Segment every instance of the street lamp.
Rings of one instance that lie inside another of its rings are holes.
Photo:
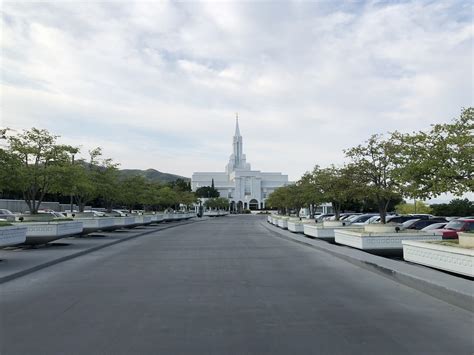
[[[71,186],[70,201],[70,210],[72,216],[73,213],[73,189],[72,191],[73,186]],[[72,167],[74,164],[74,160],[75,156],[76,155],[72,154]]]

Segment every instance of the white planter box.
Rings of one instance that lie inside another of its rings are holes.
[[[75,221],[80,221],[83,225],[83,229],[82,234],[87,234],[101,230],[101,231],[117,229],[116,228],[114,217],[98,217],[96,218],[75,218]]]
[[[474,233],[458,232],[458,236],[459,242],[460,245],[466,247],[474,247]]]
[[[83,230],[83,223],[79,221],[69,221],[65,222],[24,222],[20,225],[27,227],[27,231],[25,244],[45,244],[45,243],[69,236],[81,234]]]
[[[145,225],[150,224],[152,223],[152,219],[151,216],[141,215],[133,217],[135,218],[135,225]]]
[[[304,231],[304,223],[301,221],[288,221],[287,224],[287,229],[292,232],[297,233],[303,233]]]
[[[270,223],[272,222],[272,217],[271,216],[267,216],[267,222]]]
[[[370,233],[363,231],[358,231],[347,229],[348,230],[340,229],[334,229],[335,238],[335,242],[341,244],[368,251],[402,251],[402,241],[406,240],[415,241],[438,240],[442,240],[442,236],[431,233],[404,231],[397,233]]]
[[[279,218],[281,219],[278,219],[277,223],[278,227],[282,228],[283,229],[287,229],[287,226],[288,220],[284,218]]]
[[[162,214],[156,214],[155,217],[155,222],[159,223],[160,222],[164,221],[164,215]]]
[[[0,247],[2,247],[24,243],[26,239],[27,227],[19,226],[10,226],[0,227]]]
[[[425,242],[403,241],[403,255],[405,260],[416,263],[439,269],[460,274],[471,277],[474,277],[474,250],[470,249],[440,245]]]
[[[116,227],[121,228],[127,227],[135,225],[135,218],[133,217],[114,217],[114,223]]]
[[[313,225],[314,228],[309,227],[309,233],[312,233],[311,236],[320,239],[328,241],[335,241],[335,234],[336,230],[341,230],[356,231],[354,232],[360,231],[364,228],[361,227],[348,225],[344,225],[340,224],[334,227],[326,227],[324,221],[322,225]]]

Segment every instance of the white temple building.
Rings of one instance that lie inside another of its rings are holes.
[[[262,172],[258,170],[252,170],[250,164],[246,162],[246,157],[243,153],[243,140],[241,136],[237,117],[236,122],[235,133],[233,139],[233,152],[226,167],[224,172],[195,172],[192,176],[192,190],[196,191],[199,187],[210,186],[214,180],[214,186],[218,191],[221,197],[228,198],[230,203],[231,210],[238,211],[242,211],[242,209],[264,209],[266,200],[268,197],[276,188],[288,185],[288,176],[281,173],[271,172]]]

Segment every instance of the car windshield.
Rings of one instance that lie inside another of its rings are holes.
[[[402,226],[405,227],[412,225],[412,224],[418,220],[419,219],[410,219],[412,220],[408,220],[402,223]]]
[[[457,220],[455,220],[450,222],[446,225],[445,229],[459,230],[462,229],[463,226],[465,222]]]

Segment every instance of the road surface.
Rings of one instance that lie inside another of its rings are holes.
[[[313,354],[472,354],[474,350],[473,330],[474,324],[473,314],[324,253],[278,237],[263,226],[263,219],[255,216],[230,216],[181,226],[141,237],[70,260],[0,285],[0,354]]]

